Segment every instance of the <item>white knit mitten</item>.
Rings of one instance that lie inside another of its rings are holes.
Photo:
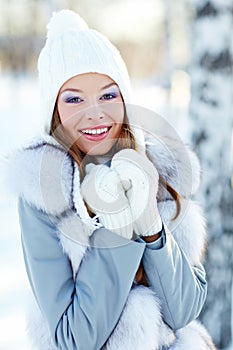
[[[85,201],[93,213],[97,215],[101,224],[106,228],[120,235],[125,238],[131,239],[133,233],[131,209],[123,187],[117,173],[106,165],[89,165],[86,168],[87,173],[81,185],[81,192]]]
[[[162,223],[157,206],[157,201],[156,197],[158,189],[158,182],[159,176],[157,170],[147,157],[131,149],[125,149],[114,155],[111,165],[111,168],[117,172],[123,184],[130,181],[131,185],[126,190],[126,194],[129,200],[133,219],[133,228],[135,233],[140,236],[149,236],[158,233],[162,228]]]

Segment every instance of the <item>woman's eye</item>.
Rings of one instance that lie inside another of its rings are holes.
[[[82,102],[82,99],[80,97],[76,97],[75,96],[71,97],[67,97],[65,100],[66,103],[74,103],[74,104]]]
[[[117,94],[115,93],[107,93],[105,94],[99,99],[104,100],[109,100],[113,99],[117,97]]]

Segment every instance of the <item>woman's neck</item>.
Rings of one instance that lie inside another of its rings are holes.
[[[102,155],[98,155],[93,157],[96,164],[103,164],[108,162],[112,159],[112,155],[106,154]]]

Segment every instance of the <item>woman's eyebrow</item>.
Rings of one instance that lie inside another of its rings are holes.
[[[116,86],[118,89],[118,85],[114,82],[112,83],[110,83],[101,88],[100,90],[103,90],[112,86]]]
[[[61,93],[68,91],[80,92],[83,93],[83,91],[79,89],[73,88],[68,88],[63,90],[62,89]]]
[[[80,89],[74,88],[68,88],[63,90],[62,89],[61,93],[68,91],[71,91],[83,93],[84,92]],[[100,90],[103,90],[108,88],[112,86],[116,86],[118,89],[118,85],[114,82],[112,83],[110,83],[102,87]]]

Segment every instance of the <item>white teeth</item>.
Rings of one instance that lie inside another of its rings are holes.
[[[96,134],[99,135],[103,133],[106,133],[108,130],[107,126],[106,128],[95,129],[91,129],[81,130],[81,132],[85,134],[96,135]]]

